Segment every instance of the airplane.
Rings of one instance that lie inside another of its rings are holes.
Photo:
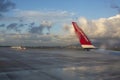
[[[95,49],[97,48],[93,45],[92,44],[91,42],[83,31],[77,24],[76,22],[72,22],[72,24],[74,28],[76,34],[79,39],[79,41],[81,45],[81,47],[85,50],[89,51],[91,49]]]

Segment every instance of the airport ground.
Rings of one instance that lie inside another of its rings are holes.
[[[120,80],[120,56],[107,53],[103,51],[102,52],[92,51],[83,51],[79,50],[61,49],[33,49],[19,50],[8,48],[0,48],[0,80]]]

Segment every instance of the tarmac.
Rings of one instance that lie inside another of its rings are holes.
[[[77,50],[59,49],[33,49],[19,50],[8,48],[0,48],[0,80],[120,80],[120,56],[106,53],[102,53],[95,51],[83,51]]]

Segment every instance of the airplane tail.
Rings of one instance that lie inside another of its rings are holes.
[[[75,30],[76,35],[78,36],[79,40],[80,43],[82,48],[85,49],[94,49],[96,47],[94,46],[93,46],[91,42],[88,38],[80,27],[79,28],[76,22],[72,22],[73,26]]]

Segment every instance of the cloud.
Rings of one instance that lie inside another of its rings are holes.
[[[71,21],[73,16],[74,16],[74,13],[65,11],[53,11],[55,10],[51,11],[30,11],[16,10],[12,10],[14,11],[13,14],[14,15],[16,16],[9,17],[5,16],[2,18],[0,18],[0,21],[4,23],[11,24],[11,25],[6,26],[8,31],[9,28],[11,30],[7,32],[12,32],[13,30],[17,32],[26,32],[42,34],[45,33],[49,35],[51,30],[52,29],[54,24],[61,25],[61,23],[65,22],[64,23]],[[17,25],[16,25],[12,23],[17,23]],[[9,26],[13,25],[13,27],[11,27]],[[47,28],[47,32],[46,30]]]
[[[15,3],[11,2],[13,1],[7,0],[0,0],[0,16],[3,16],[3,13],[7,12],[12,9],[15,8]]]
[[[3,18],[0,18],[0,21],[6,23],[7,21],[7,24],[11,24],[14,26],[14,27],[15,28],[10,27],[12,28],[9,28],[10,30],[13,30],[17,32],[21,30],[21,32],[25,32],[26,29],[26,33],[28,32],[32,33],[36,33],[41,34],[45,33],[49,35],[51,30],[52,29],[54,24],[61,25],[61,23],[65,22],[64,23],[71,21],[73,16],[74,16],[74,13],[65,11],[53,11],[55,10],[51,11],[28,11],[18,10],[14,10],[14,15],[16,16],[8,17],[4,16]],[[14,23],[19,23],[18,25],[13,24]],[[7,26],[7,30],[8,28],[8,26],[12,26],[10,25]],[[47,33],[46,31],[47,28]],[[7,31],[10,32],[12,31]]]
[[[8,32],[12,30],[13,31],[19,32],[23,31],[23,33],[19,34],[15,33],[14,35],[7,34],[6,37],[1,37],[3,38],[1,41],[6,44],[8,43],[10,44],[14,44],[14,45],[18,43],[21,44],[28,45],[33,46],[31,45],[40,46],[62,46],[74,44],[79,44],[79,42],[75,35],[73,27],[70,22],[71,22],[74,15],[73,13],[65,11],[28,11],[23,11],[17,10],[19,11],[15,12],[17,14],[13,17],[3,17],[5,18],[0,20],[3,22],[7,21],[11,21],[8,26],[6,26]],[[113,38],[111,39],[116,38],[117,41],[119,37],[120,39],[120,27],[119,29],[120,21],[120,16],[119,14],[117,15],[112,17],[106,18],[102,18],[95,20],[89,20],[84,17],[80,17],[77,22],[78,22],[78,24],[85,32],[88,36],[90,38],[97,38],[94,40],[97,44],[97,41],[103,42],[104,42],[104,40],[99,40],[100,38],[103,39],[109,38],[107,39]],[[52,31],[55,29],[54,27],[60,27],[57,29],[62,29],[57,31],[61,34],[58,34],[60,35],[54,34],[54,32],[50,33]],[[114,41],[106,41],[105,42],[109,44],[108,42],[113,42],[111,43],[115,44],[118,42],[113,40]],[[13,42],[14,43],[9,43],[9,42]],[[63,24],[63,28],[61,27]],[[9,23],[5,24],[7,25]],[[70,24],[67,23],[69,22]],[[52,28],[53,30],[51,30]]]
[[[112,17],[106,18],[101,18],[97,20],[87,20],[86,18],[82,17],[81,16],[78,20],[78,24],[84,31],[89,37],[96,38],[100,38],[98,37],[105,38],[105,37],[112,38],[120,38],[120,34],[119,36],[120,32],[120,26],[119,28],[120,22],[120,14],[117,15]],[[70,28],[74,28],[70,26],[66,27],[68,28],[67,31],[68,29],[70,33],[73,34],[73,31],[70,30],[75,30]]]
[[[43,34],[43,27],[39,26],[35,27],[32,27],[29,31],[30,33],[39,34]]]
[[[0,24],[0,27],[5,27],[5,24]]]
[[[83,30],[87,35],[90,39],[95,40],[91,42],[96,43],[94,44],[101,47],[105,46],[103,47],[120,47],[119,44],[120,46],[119,38],[120,40],[120,26],[119,28],[120,22],[120,14],[110,17],[106,18],[102,18],[95,20],[88,20],[84,17],[80,17],[77,22],[80,28],[81,27]],[[69,34],[70,35],[75,34],[74,31],[72,24],[66,24],[63,26],[63,30],[67,31]]]
[[[9,24],[7,27],[7,29],[16,29],[17,27],[17,23],[12,23],[13,24]]]
[[[30,24],[31,27],[35,25],[35,23],[33,22],[31,23]]]
[[[74,33],[74,29],[72,25],[71,26],[72,22],[71,24],[63,24],[63,29],[64,33],[72,35],[76,35]]]
[[[43,31],[46,27],[47,29],[50,33],[50,29],[51,29],[53,24],[51,23],[53,22],[47,21],[42,21],[40,25],[41,26],[34,26],[34,23],[30,23],[30,29],[29,31],[30,33],[41,34],[42,36],[43,32]],[[49,34],[48,32],[47,34]]]
[[[69,20],[70,22],[71,18],[75,15],[75,13],[66,11],[55,11],[57,10],[53,11],[55,10],[51,11],[31,11],[27,10],[29,11],[18,10],[14,13],[16,13],[16,17],[22,17],[23,19],[29,21],[30,22],[34,21],[35,22],[41,21],[39,22],[45,21],[58,22],[64,22]]]
[[[19,24],[19,27],[22,27],[26,24],[21,24],[23,23]]]
[[[42,21],[41,26],[42,27],[43,27],[47,28],[50,33],[50,29],[52,28],[53,23],[50,21]]]
[[[12,23],[7,26],[7,30],[13,30],[17,32],[21,32],[20,28],[18,27],[18,23]],[[20,25],[19,24],[19,26],[20,26]]]
[[[70,36],[71,37],[67,37],[67,40],[65,36],[59,35],[50,35],[52,34],[48,35],[43,34],[45,35],[34,34],[28,33],[26,34],[0,34],[1,40],[0,39],[1,45],[8,45],[21,46],[19,45],[24,46],[64,46],[69,45],[75,42],[75,43],[78,41],[75,41],[76,39],[75,37],[75,40],[74,39],[74,38]]]

